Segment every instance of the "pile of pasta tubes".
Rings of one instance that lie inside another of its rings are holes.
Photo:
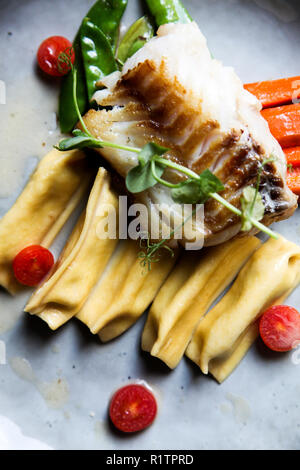
[[[271,239],[264,244],[254,235],[234,239],[217,247],[206,248],[198,252],[176,251],[173,258],[167,251],[162,252],[160,262],[154,263],[150,271],[142,270],[138,256],[140,249],[138,241],[106,239],[97,237],[97,226],[108,212],[100,209],[109,206],[118,212],[118,195],[112,187],[109,173],[103,168],[95,169],[82,151],[77,150],[61,153],[54,149],[41,161],[21,195],[0,222],[0,284],[14,295],[23,287],[14,278],[12,263],[17,253],[24,247],[37,244],[49,247],[77,206],[85,193],[90,191],[86,208],[80,216],[59,258],[47,276],[33,293],[24,310],[37,316],[47,323],[52,330],[56,330],[74,317],[83,323],[104,342],[118,337],[134,324],[150,306],[141,341],[143,350],[160,359],[173,370],[185,355],[199,366],[203,373],[210,373],[220,382],[226,379],[242,359],[258,335],[258,320],[265,309],[284,300],[300,282],[300,247],[281,237],[277,240]],[[218,301],[225,290],[226,294]]]

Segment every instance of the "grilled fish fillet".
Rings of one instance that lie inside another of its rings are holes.
[[[141,147],[151,141],[170,148],[167,157],[199,173],[208,168],[222,181],[225,187],[222,196],[236,207],[240,207],[240,198],[245,187],[256,184],[259,164],[273,155],[274,161],[265,165],[262,175],[260,190],[265,206],[265,215],[262,222],[266,225],[290,217],[298,204],[296,198],[286,185],[286,161],[281,147],[271,134],[267,123],[260,114],[261,106],[258,100],[246,90],[232,68],[226,67],[211,57],[205,38],[195,23],[187,24],[169,24],[160,27],[156,36],[126,62],[122,72],[115,72],[101,82],[103,89],[96,92],[94,98],[99,105],[106,109],[90,110],[85,116],[85,123],[92,134],[97,138],[120,144]],[[211,198],[205,205],[204,237],[206,245],[215,245],[224,242],[238,234],[241,228],[241,219]],[[98,150],[123,177],[138,163],[137,156],[129,152],[107,149]],[[169,189],[159,184],[151,189],[137,195],[138,200],[146,204],[152,216],[157,217],[154,204],[164,203],[170,206],[174,205]]]

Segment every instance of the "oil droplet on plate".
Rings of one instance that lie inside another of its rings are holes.
[[[67,381],[63,378],[54,379],[53,381],[49,382],[40,381],[36,376],[33,370],[31,365],[28,360],[22,357],[18,357],[9,358],[9,364],[14,372],[23,380],[32,383],[39,392],[46,402],[50,408],[58,409],[63,407],[68,400],[69,396],[69,386]]]
[[[227,393],[226,396],[227,400],[232,404],[233,408],[233,410],[236,421],[241,423],[246,424],[251,415],[251,411],[249,403],[242,397],[236,396],[230,393]]]

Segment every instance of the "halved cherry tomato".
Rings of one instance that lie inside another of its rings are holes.
[[[59,56],[62,52],[66,52],[73,65],[75,60],[75,55],[74,51],[72,47],[72,43],[67,39],[61,36],[52,36],[43,41],[40,46],[38,50],[37,57],[38,63],[40,67],[43,71],[49,75],[53,76],[58,77],[62,76],[69,72],[70,66],[66,63],[62,63],[58,64],[58,60]]]
[[[39,245],[33,245],[25,248],[15,256],[13,263],[13,268],[14,274],[16,278],[21,284],[32,287],[38,285],[50,270],[54,264],[54,260],[53,256],[51,252],[45,248]]]
[[[260,320],[259,328],[261,337],[264,342],[272,351],[283,352],[289,351],[297,347],[300,342],[300,313],[295,309],[285,305],[274,305],[265,311]]]
[[[131,384],[119,389],[112,398],[109,409],[109,414],[112,421],[116,428],[127,433],[141,431],[153,423],[157,413],[157,404],[154,395],[144,386],[136,384]]]

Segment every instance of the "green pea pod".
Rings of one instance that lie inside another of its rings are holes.
[[[119,35],[119,28],[120,22],[128,2],[128,0],[98,0],[92,7],[87,14],[92,23],[99,27],[107,37],[110,42],[112,48],[115,52]],[[59,117],[61,132],[66,133],[70,132],[74,127],[77,121],[77,114],[74,106],[73,97],[73,79],[70,72],[62,81],[59,100]],[[82,114],[88,109],[88,96],[86,86],[84,65],[83,63],[81,50],[80,29],[74,40],[73,45],[76,57],[75,62],[75,66],[77,70],[77,94],[79,109]]]
[[[66,133],[71,132],[75,125],[78,119],[74,105],[73,94],[73,78],[71,73],[68,73],[62,80],[59,99],[59,108],[58,112],[61,132]],[[77,75],[78,79],[77,84],[77,92],[78,106],[82,115],[86,111],[88,102],[85,80],[85,75],[81,53],[80,38],[78,34],[73,42],[73,46],[75,53],[75,66],[77,70]]]
[[[183,23],[188,23],[192,21],[191,17],[183,5],[180,0],[146,0],[147,5],[151,13],[155,19],[157,26],[160,26],[167,23],[174,23],[178,22]]]
[[[117,70],[117,66],[111,45],[106,36],[102,31],[87,18],[85,18],[82,25],[80,35],[81,33],[81,48],[85,73],[88,98],[90,100],[97,88],[96,84],[98,80],[111,73]]]
[[[150,20],[146,15],[135,22],[128,30],[124,36],[119,46],[118,51],[117,58],[123,63],[136,52],[150,39],[154,36],[154,28]]]
[[[110,42],[112,48],[115,53],[119,37],[119,28],[120,22],[127,6],[128,0],[98,0],[95,4],[86,15],[90,20],[93,23],[105,34]]]

